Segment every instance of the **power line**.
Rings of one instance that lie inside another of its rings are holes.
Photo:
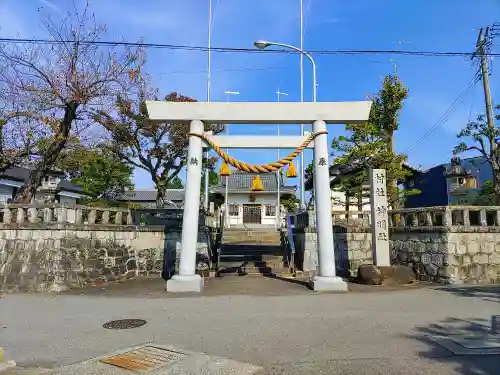
[[[469,83],[467,87],[453,102],[450,106],[435,124],[430,128],[426,132],[415,144],[403,153],[407,154],[424,143],[426,139],[432,135],[436,131],[446,123],[451,115],[465,99],[475,86],[480,80],[480,75],[477,73],[472,79]]]
[[[472,57],[475,52],[443,51],[419,51],[397,50],[362,50],[351,49],[347,50],[309,50],[308,53],[319,55],[348,55],[371,54],[390,54],[429,57]],[[80,41],[79,44],[84,45],[113,46],[120,46],[146,48],[191,51],[208,52],[208,47],[203,46],[195,46],[137,42],[114,41]],[[230,53],[269,53],[292,54],[297,54],[298,52],[291,50],[280,49],[268,50],[260,50],[253,48],[215,47],[211,47],[211,52]],[[0,43],[26,44],[31,43],[53,45],[70,43],[74,43],[74,40],[29,39],[15,38],[0,38]],[[500,53],[485,52],[484,56],[500,57]]]

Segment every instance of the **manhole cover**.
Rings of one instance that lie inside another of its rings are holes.
[[[101,362],[123,368],[131,371],[140,372],[147,372],[158,369],[168,364],[187,357],[187,355],[182,353],[153,346],[147,346],[133,350],[114,356],[109,357],[101,360]]]
[[[146,320],[140,319],[122,319],[120,320],[116,320],[108,322],[103,325],[103,328],[108,329],[116,329],[114,330],[128,329],[140,327],[146,324]]]

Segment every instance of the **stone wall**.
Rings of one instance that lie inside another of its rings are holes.
[[[127,210],[115,209],[97,209],[85,207],[73,207],[69,209],[75,213],[76,223],[65,221],[67,207],[57,205],[29,207],[12,205],[5,205],[0,208],[2,213],[0,222],[0,289],[4,291],[55,291],[83,287],[92,284],[120,281],[140,276],[161,277],[169,278],[178,268],[181,233],[179,229],[169,229],[162,226],[138,226],[130,224],[131,213]],[[210,266],[208,243],[212,240],[200,232],[198,247],[198,269],[201,273]]]
[[[452,206],[390,211],[390,241],[391,263],[408,265],[412,267],[420,280],[431,281],[447,284],[487,284],[500,283],[500,207]],[[334,218],[334,237],[336,264],[339,275],[355,277],[360,264],[372,264],[372,235],[368,220],[340,222]],[[311,260],[306,266],[310,269],[317,269],[316,236],[313,220],[300,219],[296,228],[294,237],[299,240],[298,252],[308,253]]]

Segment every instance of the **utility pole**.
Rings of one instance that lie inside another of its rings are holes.
[[[477,43],[476,47],[477,47],[476,53],[480,56],[481,73],[482,77],[485,100],[486,111],[488,128],[492,134],[495,129],[493,109],[489,80],[488,63],[486,54],[487,50],[486,46],[488,42],[490,28],[487,26],[483,35],[483,28],[480,29]],[[497,147],[494,137],[490,137],[490,149],[493,155]]]

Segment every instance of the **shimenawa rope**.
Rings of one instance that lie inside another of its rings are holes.
[[[289,164],[308,146],[308,144],[314,140],[316,136],[327,133],[326,129],[318,132],[308,135],[295,150],[285,157],[275,162],[262,165],[253,165],[238,160],[230,156],[225,152],[205,134],[193,133],[188,133],[188,136],[195,136],[200,138],[210,145],[213,149],[225,162],[242,171],[253,173],[267,173],[276,171]]]

